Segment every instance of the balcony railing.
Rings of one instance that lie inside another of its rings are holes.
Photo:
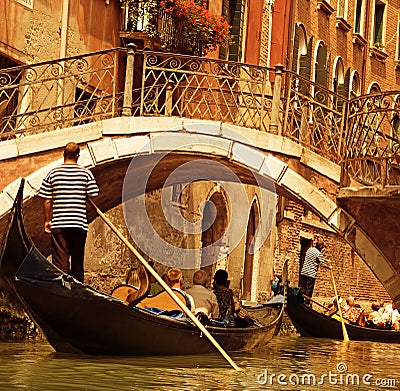
[[[352,180],[365,185],[382,184],[400,184],[400,110],[397,92],[388,92],[349,100],[293,73],[284,71],[279,66],[275,69],[232,62],[178,54],[144,51],[136,51],[131,45],[128,49],[115,49],[43,63],[0,70],[0,141],[17,138],[21,136],[69,127],[123,115],[132,116],[171,116],[218,121],[285,136],[326,158],[342,166],[342,186],[348,186]],[[125,82],[121,76],[125,68]]]

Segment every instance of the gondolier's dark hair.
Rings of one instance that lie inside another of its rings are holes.
[[[67,158],[76,158],[80,153],[80,148],[77,143],[73,142],[68,142],[70,143],[67,143],[64,149],[64,157]]]

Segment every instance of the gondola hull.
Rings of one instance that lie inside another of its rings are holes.
[[[110,295],[102,293],[87,285],[83,284],[62,272],[53,265],[38,251],[25,233],[21,211],[22,193],[17,196],[10,218],[7,234],[1,248],[1,278],[10,291],[17,295],[26,310],[56,351],[60,352],[105,355],[174,355],[208,353],[215,352],[216,348],[209,341],[189,320],[156,315],[145,309],[129,306],[122,301]],[[281,324],[283,310],[282,306],[268,306],[264,305],[257,308],[248,308],[249,316],[254,316],[261,325],[244,328],[208,327],[209,331],[225,351],[250,351],[265,346],[279,330]]]
[[[302,302],[301,296],[294,292],[292,288],[288,288],[288,298],[286,311],[293,324],[301,335],[306,337],[325,338],[343,340],[343,332],[341,322],[331,317],[325,315],[313,309]],[[392,330],[370,328],[353,324],[346,324],[346,330],[350,340],[366,341],[383,342],[400,343],[400,332]]]

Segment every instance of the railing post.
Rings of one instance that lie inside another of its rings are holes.
[[[132,94],[133,86],[134,64],[134,58],[136,50],[136,45],[130,42],[127,46],[127,54],[126,73],[125,80],[124,95],[122,115],[125,116],[132,116]]]
[[[269,132],[272,133],[281,135],[282,131],[279,127],[279,109],[280,107],[281,93],[282,77],[284,66],[281,64],[277,64],[275,67],[275,78],[273,96],[272,100],[272,104],[271,121],[269,127]]]
[[[301,119],[299,133],[299,141],[308,145],[309,147],[310,143],[310,138],[308,133],[309,109],[309,102],[304,102],[304,103],[301,107]]]
[[[172,114],[172,104],[173,106],[172,99],[172,95],[173,85],[171,81],[169,81],[166,86],[165,108],[165,112],[166,116],[171,116]]]

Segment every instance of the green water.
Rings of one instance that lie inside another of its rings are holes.
[[[343,342],[292,336],[280,336],[273,339],[266,350],[252,354],[230,354],[234,361],[243,369],[242,373],[235,371],[219,354],[192,356],[146,357],[116,357],[90,356],[55,353],[47,343],[0,342],[0,390],[55,390],[167,390],[315,390],[365,390],[400,389],[400,345],[351,341],[347,344]]]

